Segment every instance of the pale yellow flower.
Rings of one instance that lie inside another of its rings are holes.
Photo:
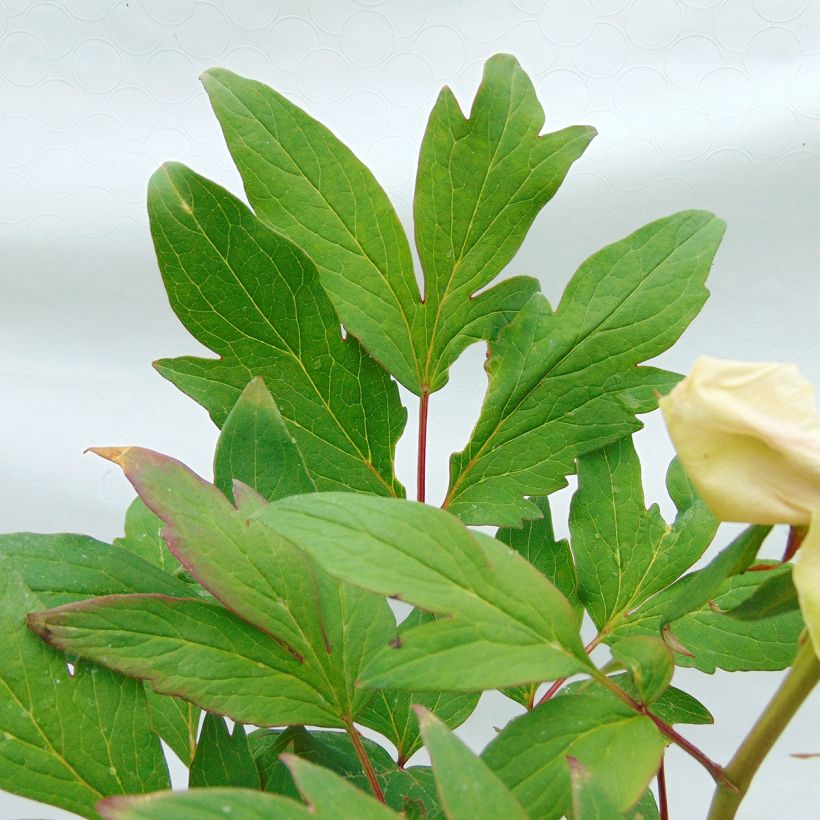
[[[793,571],[793,580],[797,591],[800,608],[816,653],[820,659],[820,508],[814,514],[809,530],[801,545]]]
[[[820,506],[820,417],[815,406],[813,387],[800,373],[795,364],[737,362],[701,357],[696,362],[690,374],[659,402],[671,438],[685,470],[713,514],[719,520],[766,524],[809,525],[813,511]]]

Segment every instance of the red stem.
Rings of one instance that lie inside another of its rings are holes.
[[[380,802],[386,803],[386,801],[375,771],[363,744],[359,733],[352,723],[346,723],[346,729],[371,788],[374,795]]]
[[[657,781],[659,802],[660,820],[669,820],[669,813],[667,795],[664,761],[664,757],[662,756],[659,768],[657,774]]]
[[[427,388],[423,388],[420,398],[420,408],[419,417],[418,440],[417,473],[417,499],[420,503],[425,501],[426,456],[427,440],[428,407],[429,393]]]
[[[806,527],[790,527],[786,546],[782,561],[784,563],[792,559],[804,540],[806,533]]]
[[[566,682],[569,678],[565,677],[555,681],[547,691],[539,700],[537,705],[540,705],[551,699],[560,689]],[[584,648],[587,654],[591,653],[599,644],[603,638],[603,631],[594,637]]]

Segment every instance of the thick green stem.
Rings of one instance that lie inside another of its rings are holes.
[[[772,747],[800,706],[813,689],[820,678],[820,665],[811,642],[805,637],[799,649],[793,665],[778,690],[738,749],[732,760],[724,770],[728,778],[735,786],[734,790],[718,785],[712,802],[708,820],[732,820],[755,774]]]

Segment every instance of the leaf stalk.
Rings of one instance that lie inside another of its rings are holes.
[[[386,803],[385,798],[372,763],[362,742],[360,734],[351,722],[346,722],[346,729],[360,763],[366,776],[374,796],[382,803]]]
[[[421,391],[420,402],[417,457],[417,499],[420,503],[425,501],[426,465],[427,434],[428,420],[429,391],[426,386]]]

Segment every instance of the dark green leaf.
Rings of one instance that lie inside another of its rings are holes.
[[[580,622],[582,606],[578,596],[578,581],[574,559],[567,540],[555,541],[550,505],[547,497],[529,499],[542,514],[541,518],[523,522],[522,528],[501,528],[496,534],[497,539],[512,547],[532,564],[559,589],[575,608]]]
[[[758,621],[742,621],[727,616],[724,611],[737,607],[759,587],[782,569],[756,571],[734,576],[724,581],[706,604],[676,620],[673,626],[676,643],[688,654],[676,654],[676,664],[693,667],[710,674],[718,668],[728,671],[776,670],[787,668],[794,659],[803,624],[799,611],[788,612]],[[689,585],[698,586],[697,573],[692,573],[649,601],[623,621],[611,635],[611,641],[629,635],[659,635],[662,620],[673,599],[684,600]],[[696,588],[692,593],[691,601],[699,594]]]
[[[103,664],[125,675],[148,679],[157,693],[183,696],[202,708],[224,714],[239,722],[265,726],[298,723],[332,726],[344,726],[334,704],[328,702],[301,662],[268,635],[216,604],[194,599],[175,599],[149,595],[120,595],[88,600],[29,615],[29,625],[54,647]]]
[[[257,376],[246,387],[223,425],[216,448],[214,463],[214,483],[229,499],[233,500],[233,480],[239,480],[255,490],[266,500],[315,491],[317,487],[309,475],[302,456],[262,378]]]
[[[349,489],[376,494],[399,495],[404,494],[393,473],[394,446],[407,417],[399,401],[396,385],[359,347],[355,340],[342,338],[338,320],[320,285],[313,263],[303,252],[262,224],[246,206],[222,188],[178,164],[168,164],[155,173],[149,186],[149,214],[158,261],[173,309],[191,333],[222,358],[214,359],[182,358],[157,362],[158,370],[208,409],[215,422],[221,426],[250,379],[262,375],[319,489]]]
[[[648,789],[634,807],[623,815],[628,820],[661,820],[659,810],[653,793]]]
[[[175,555],[203,586],[241,617],[283,642],[301,662],[300,677],[310,680],[342,721],[355,718],[372,695],[354,684],[366,662],[394,635],[395,621],[384,598],[340,582],[321,572],[303,552],[242,509],[236,510],[218,489],[204,481],[177,461],[141,448],[97,451],[119,464],[148,506],[166,522],[166,536]],[[254,510],[264,510],[264,501],[258,497],[250,502]]]
[[[408,631],[369,662],[360,682],[369,687],[433,690],[472,691],[554,678],[591,668],[581,643],[574,614],[566,599],[522,557],[493,538],[469,530],[445,511],[412,502],[346,494],[324,493],[287,498],[268,505],[252,517],[309,554],[329,573],[370,590],[399,598],[433,613],[453,615]]]
[[[799,609],[799,602],[794,584],[790,565],[785,565],[783,571],[769,578],[755,590],[753,594],[739,605],[727,611],[725,615],[741,620],[759,620],[786,613]]]
[[[123,537],[114,539],[113,546],[127,550],[133,553],[170,574],[178,574],[180,569],[179,563],[170,552],[162,534],[162,521],[148,509],[140,498],[135,498],[127,510],[125,520],[125,533]]]
[[[429,751],[442,808],[449,820],[474,820],[478,806],[481,816],[526,820],[528,816],[504,784],[486,764],[472,752],[426,709],[418,708],[417,713],[425,746]]]
[[[677,596],[671,596],[661,614],[661,629],[686,614],[699,609],[708,603],[717,593],[726,579],[744,572],[753,562],[763,542],[771,530],[771,526],[752,525],[748,527],[723,550],[703,569],[687,577],[687,582]]]
[[[645,636],[634,636],[614,642],[610,647],[613,659],[624,666],[628,671],[638,695],[637,701],[645,705],[649,705],[655,702],[669,686],[674,672],[674,658],[672,652],[660,638]]]
[[[185,700],[156,694],[147,684],[145,690],[149,708],[149,714],[152,727],[179,758],[185,766],[190,767],[196,748],[197,734],[201,710]]]
[[[195,754],[189,773],[189,788],[218,787],[230,787],[260,789],[260,777],[249,748],[248,739],[242,724],[235,724],[231,735],[222,716],[207,713],[204,719]]]
[[[0,559],[17,572],[43,605],[55,606],[96,596],[140,592],[184,597],[194,593],[190,586],[174,578],[127,550],[106,544],[84,535],[15,533],[0,535]]]
[[[575,471],[575,458],[624,437],[641,427],[633,413],[653,410],[656,398],[641,385],[658,381],[658,371],[635,366],[669,348],[697,313],[708,295],[704,283],[725,225],[710,213],[688,210],[650,224],[589,258],[572,278],[554,314],[544,299],[534,296],[491,345],[491,355],[487,365],[490,381],[481,414],[466,448],[450,460],[450,488],[444,505],[468,523],[517,526],[521,519],[537,517],[538,509],[523,497],[545,495],[565,485],[565,476]]]
[[[105,795],[146,792],[169,787],[168,774],[158,737],[150,730],[142,685],[93,666],[77,662],[71,675],[64,659],[25,628],[25,613],[42,605],[10,566],[9,559],[0,560],[0,756],[0,789],[64,808],[86,817],[95,817],[94,805]]]
[[[418,722],[413,706],[417,705],[425,707],[450,728],[456,728],[473,713],[481,693],[457,694],[445,692],[425,692],[381,689],[376,691],[359,719],[360,723],[379,732],[396,747],[399,765],[403,766],[422,745]],[[416,608],[400,625],[399,636],[411,629],[434,620],[433,616]]]
[[[667,526],[656,505],[646,510],[641,479],[641,467],[631,439],[627,437],[596,452],[581,457],[578,462],[578,489],[572,500],[570,519],[573,551],[577,562],[581,598],[599,631],[611,629],[623,615],[674,581],[700,557],[712,541],[718,525],[704,504],[691,488],[675,462],[670,466],[667,482],[678,508],[678,514],[673,524]]]
[[[545,820],[561,817],[572,809],[572,791],[567,756],[577,758],[591,773],[596,781],[608,794],[620,811],[624,811],[636,802],[657,770],[664,747],[664,740],[651,720],[624,705],[589,694],[574,694],[555,698],[509,723],[484,751],[482,758],[509,788],[530,816]]]

